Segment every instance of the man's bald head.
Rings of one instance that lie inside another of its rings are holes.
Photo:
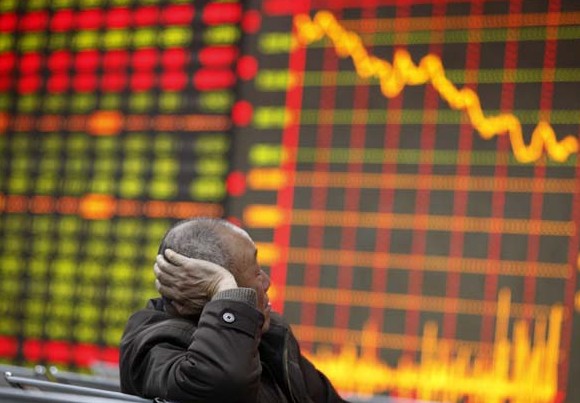
[[[237,232],[242,230],[225,220],[213,218],[195,218],[179,222],[169,229],[162,240],[159,250],[159,254],[163,254],[166,249],[171,249],[176,252],[184,255],[188,257],[212,262],[232,271],[234,264],[229,246],[224,241],[224,235],[231,231]]]

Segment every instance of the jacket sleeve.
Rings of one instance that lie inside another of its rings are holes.
[[[144,321],[137,312],[130,320],[121,343],[120,371],[122,391],[150,398],[158,397],[169,400],[197,402],[245,402],[255,401],[260,382],[261,368],[258,347],[262,324],[264,320],[263,314],[245,302],[231,299],[218,299],[208,302],[201,313],[197,329],[191,321],[179,318],[168,318],[164,312],[157,312],[165,319],[161,320],[149,317]],[[130,322],[137,322],[136,326]]]

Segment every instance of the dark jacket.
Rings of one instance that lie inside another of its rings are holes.
[[[120,371],[122,392],[151,398],[158,397],[175,401],[198,402],[225,402],[328,403],[343,402],[326,377],[301,355],[298,344],[289,327],[279,315],[272,313],[269,331],[260,336],[264,315],[247,303],[234,299],[218,299],[207,303],[198,319],[188,319],[172,316],[165,312],[162,299],[151,299],[146,308],[134,314],[128,321],[121,343]]]

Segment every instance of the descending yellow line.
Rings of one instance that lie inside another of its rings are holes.
[[[484,139],[490,139],[496,136],[508,134],[516,160],[522,163],[534,162],[541,158],[544,148],[551,159],[563,163],[571,154],[579,152],[578,138],[570,135],[558,142],[551,124],[541,120],[533,131],[530,144],[526,145],[523,137],[521,123],[515,115],[507,113],[486,117],[482,111],[478,95],[472,90],[468,88],[457,89],[447,78],[440,58],[429,53],[416,66],[412,61],[410,55],[406,50],[395,50],[393,64],[368,54],[359,35],[345,29],[328,11],[318,11],[312,20],[307,14],[298,14],[294,18],[298,42],[307,45],[327,35],[333,43],[337,54],[342,57],[351,57],[358,75],[363,78],[375,77],[379,79],[381,91],[385,97],[392,98],[398,95],[406,85],[421,85],[430,82],[443,99],[455,110],[465,110],[472,125]]]

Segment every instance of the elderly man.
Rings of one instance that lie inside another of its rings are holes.
[[[267,294],[271,282],[257,262],[257,251],[254,243],[246,232],[224,220],[197,218],[179,223],[168,231],[162,242],[154,269],[157,277],[156,286],[163,298],[151,299],[146,308],[136,313],[129,319],[121,344],[120,372],[122,392],[148,397],[158,397],[170,400],[198,402],[343,402],[326,377],[301,355],[298,344],[289,327],[280,316],[272,312]]]

